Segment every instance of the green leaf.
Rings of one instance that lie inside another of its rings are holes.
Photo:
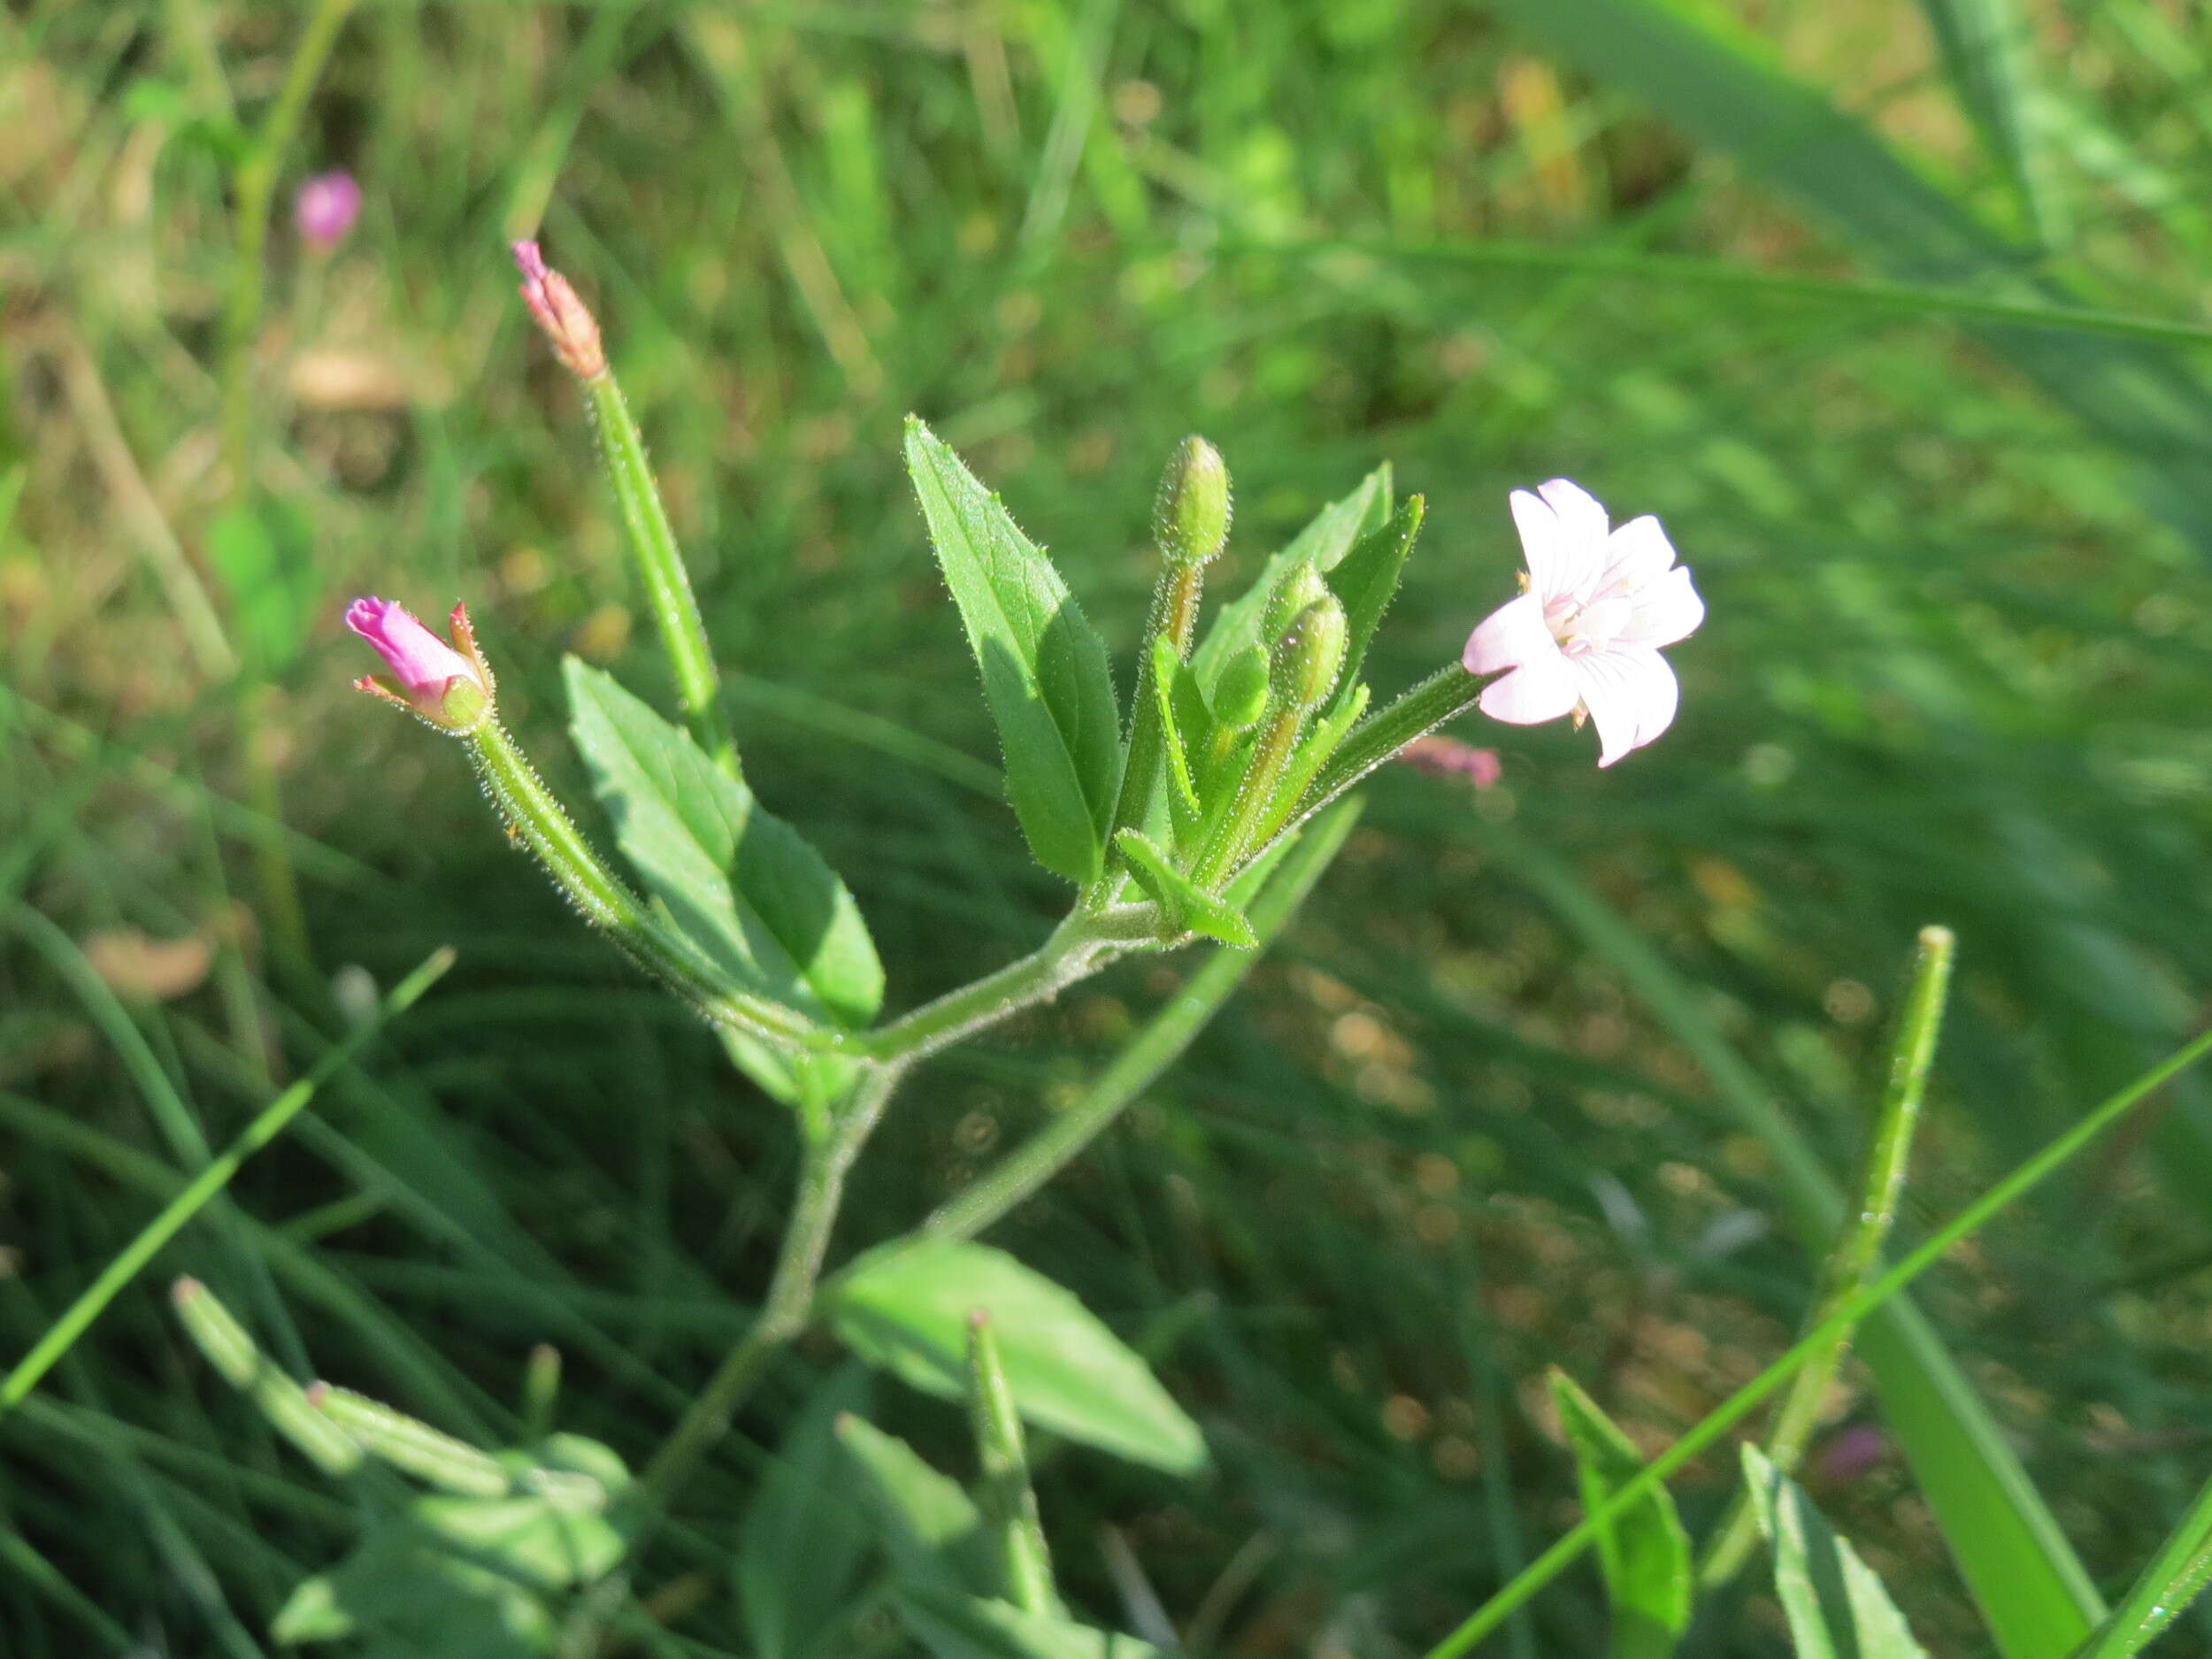
[[[1294,540],[1273,557],[1242,595],[1223,608],[1192,657],[1191,667],[1202,690],[1210,697],[1226,664],[1243,649],[1261,640],[1266,600],[1283,572],[1299,563],[1312,563],[1326,578],[1364,534],[1385,524],[1391,516],[1391,470],[1386,465],[1369,475],[1352,493],[1324,507]]]
[[[1172,928],[1193,931],[1240,949],[1253,949],[1258,942],[1248,919],[1232,905],[1202,889],[1175,867],[1164,852],[1148,839],[1133,829],[1121,831],[1116,841],[1139,885],[1161,908]]]
[[[1065,1290],[992,1248],[950,1239],[887,1246],[861,1258],[831,1293],[827,1310],[835,1332],[857,1355],[924,1391],[954,1402],[965,1398],[967,1317],[975,1309],[987,1310],[995,1325],[1006,1371],[1025,1421],[1138,1463],[1183,1475],[1203,1468],[1208,1455],[1198,1428],[1161,1386],[1145,1363]]]
[[[301,1580],[271,1622],[270,1636],[286,1645],[357,1637],[365,1644],[359,1651],[381,1659],[533,1659],[549,1651],[556,1629],[552,1616],[537,1595],[494,1570],[454,1553],[411,1525],[386,1524],[373,1530],[339,1567]]]
[[[1423,495],[1409,497],[1386,523],[1367,531],[1334,565],[1324,570],[1325,580],[1344,607],[1348,626],[1348,644],[1335,704],[1340,707],[1352,696],[1371,642],[1399,587],[1407,563],[1424,522],[1425,504]]]
[[[1689,1541],[1668,1491],[1661,1485],[1634,1504],[1599,1537],[1598,1552],[1613,1616],[1611,1659],[1667,1659],[1687,1624],[1692,1609],[1694,1578]],[[1563,1431],[1577,1462],[1585,1510],[1594,1510],[1645,1467],[1633,1444],[1571,1378],[1555,1367],[1548,1378]]]
[[[743,1033],[722,1027],[716,1032],[731,1063],[772,1098],[787,1106],[795,1106],[810,1098],[829,1101],[842,1100],[857,1079],[859,1064],[847,1057],[826,1054],[793,1054],[775,1048]]]
[[[987,1595],[995,1587],[998,1577],[979,1508],[957,1483],[929,1465],[905,1442],[858,1417],[845,1416],[834,1425],[839,1443],[860,1475],[879,1537],[895,1571],[903,1581]]]
[[[782,1440],[761,1477],[738,1531],[733,1575],[747,1638],[758,1659],[795,1659],[849,1609],[863,1555],[874,1531],[871,1516],[843,1478],[849,1465],[835,1434],[839,1418],[867,1409],[870,1379],[860,1367],[849,1364],[835,1372],[818,1389]]]
[[[1782,1474],[1756,1446],[1747,1443],[1741,1448],[1746,1478],[1761,1530],[1774,1548],[1777,1593],[1790,1627],[1797,1659],[1926,1659],[1924,1649],[1916,1641],[1876,1575],[1862,1562],[1847,1541],[1833,1532],[1797,1485]]]
[[[762,807],[747,787],[717,769],[688,733],[663,718],[604,672],[570,657],[563,664],[571,702],[572,735],[614,824],[618,842],[678,925],[743,988],[855,1025],[866,1025],[880,1005],[884,976],[868,931],[849,891],[807,841]]]
[[[1121,757],[1118,710],[1103,645],[1046,555],[1021,534],[1002,504],[918,419],[910,419],[905,439],[906,461],[938,558],[982,673],[985,694],[1002,743],[1007,792],[1032,850],[1043,866],[1080,886],[1097,879],[1118,788]]]
[[[1058,1617],[1025,1612],[1008,1602],[903,1586],[894,1600],[902,1621],[937,1659],[1156,1659],[1158,1650],[1136,1638],[1102,1631]]]

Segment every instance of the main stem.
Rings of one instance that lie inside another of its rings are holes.
[[[822,1132],[807,1136],[794,1208],[764,1305],[754,1322],[732,1349],[642,1472],[641,1486],[654,1512],[664,1511],[707,1450],[725,1433],[736,1412],[780,1351],[803,1332],[809,1323],[826,1248],[836,1220],[849,1170],[904,1076],[905,1061],[873,1064],[845,1107]]]
[[[1035,953],[919,1008],[860,1040],[879,1061],[909,1063],[930,1056],[1026,1006],[1048,998],[1098,970],[1131,946],[1160,939],[1157,907],[1148,903],[1115,905],[1090,913],[1079,905]]]

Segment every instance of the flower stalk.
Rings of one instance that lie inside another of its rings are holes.
[[[579,913],[706,1018],[787,1050],[839,1049],[849,1045],[846,1035],[821,1026],[780,1003],[729,987],[695,946],[653,914],[631,889],[610,872],[496,718],[488,717],[465,735],[480,781],[514,839],[531,851]]]
[[[636,572],[673,679],[686,726],[720,770],[741,782],[741,764],[720,703],[718,673],[688,573],[647,457],[642,438],[607,359],[597,322],[564,276],[546,265],[535,242],[514,243],[524,301],[561,360],[583,387]]]

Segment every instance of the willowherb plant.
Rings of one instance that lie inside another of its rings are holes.
[[[571,1650],[626,1615],[620,1561],[665,1518],[672,1499],[782,1347],[822,1321],[862,1360],[929,1393],[970,1400],[984,1479],[974,1501],[849,1412],[794,1431],[831,1436],[884,1519],[899,1617],[936,1650],[1043,1651],[1079,1631],[1060,1603],[1026,1475],[1021,1421],[1172,1473],[1205,1463],[1203,1436],[1138,1358],[1067,1293],[972,1237],[1069,1161],[1191,1038],[1336,851],[1357,810],[1347,795],[1375,768],[1475,705],[1507,722],[1594,719],[1606,765],[1663,733],[1675,714],[1675,679],[1658,650],[1694,629],[1703,608],[1655,518],[1610,527],[1599,503],[1564,480],[1511,497],[1529,568],[1524,589],[1474,630],[1463,657],[1377,708],[1362,671],[1423,524],[1422,498],[1394,502],[1386,468],[1325,510],[1201,631],[1206,570],[1227,543],[1233,513],[1228,468],[1203,438],[1185,439],[1166,465],[1151,518],[1161,569],[1125,713],[1102,641],[1046,554],[920,420],[907,424],[905,462],[1000,736],[1006,793],[1032,854],[1073,890],[1066,914],[1032,955],[905,1014],[880,1018],[884,977],[868,927],[846,886],[801,834],[760,803],[722,712],[715,662],[675,540],[593,314],[532,242],[515,247],[528,312],[585,392],[641,588],[676,682],[680,718],[667,718],[600,669],[566,661],[572,733],[639,886],[611,869],[501,723],[495,677],[460,605],[442,639],[396,602],[363,597],[344,616],[389,671],[356,683],[463,742],[499,816],[583,917],[713,1026],[737,1067],[792,1110],[803,1156],[775,1271],[758,1316],[634,1481],[609,1449],[567,1436],[486,1454],[345,1391],[274,1381],[203,1287],[179,1293],[195,1336],[326,1469],[349,1470],[366,1455],[443,1490],[413,1501],[345,1567],[303,1586],[279,1627],[291,1640],[401,1629],[374,1586],[399,1575],[416,1601],[477,1598],[470,1630],[507,1629],[512,1652],[542,1652],[555,1638],[547,1597],[595,1583],[569,1613]],[[1109,1070],[1107,1084],[908,1234],[822,1277],[848,1171],[913,1064],[1127,956],[1207,941],[1226,952]],[[1426,764],[1487,784],[1496,759],[1431,742]],[[476,1556],[417,1585],[438,1539],[466,1536]],[[745,1611],[757,1625],[772,1590],[755,1584]],[[554,1572],[541,1557],[559,1544],[572,1556]]]

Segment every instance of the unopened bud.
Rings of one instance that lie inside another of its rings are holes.
[[[454,643],[442,640],[399,604],[370,596],[354,600],[345,613],[345,625],[376,649],[393,672],[390,676],[368,676],[354,682],[356,687],[403,705],[433,726],[457,734],[472,732],[491,714],[495,686],[490,671],[476,647],[465,606],[457,605],[449,621]]]
[[[1183,566],[1203,565],[1222,551],[1229,531],[1233,513],[1230,480],[1222,457],[1209,442],[1194,434],[1183,440],[1172,453],[1162,478],[1154,510],[1154,534],[1164,557],[1172,564]]]
[[[519,291],[534,320],[566,367],[581,380],[595,380],[606,372],[606,360],[597,322],[565,279],[545,264],[537,242],[522,240],[512,244],[512,253],[523,278]]]
[[[1349,631],[1342,606],[1332,594],[1302,611],[1277,644],[1271,666],[1270,687],[1273,700],[1283,707],[1303,710],[1316,707],[1328,697],[1342,668]]]
[[[1330,592],[1322,575],[1310,562],[1301,562],[1281,573],[1269,595],[1263,616],[1263,636],[1270,641],[1279,640],[1305,609],[1326,597]]]
[[[1232,657],[1223,670],[1211,698],[1213,715],[1221,726],[1240,731],[1257,723],[1264,712],[1270,680],[1270,655],[1266,647],[1255,641]]]

